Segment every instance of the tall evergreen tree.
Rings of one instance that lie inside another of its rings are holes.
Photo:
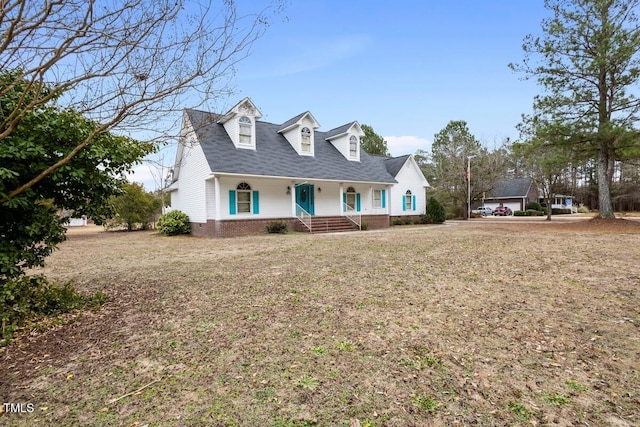
[[[361,139],[361,148],[369,154],[379,155],[386,156],[391,156],[388,150],[387,143],[384,138],[376,133],[371,126],[364,124],[361,127],[365,134]]]
[[[633,129],[640,110],[640,99],[633,93],[640,79],[640,30],[637,13],[640,0],[545,0],[545,6],[554,15],[542,22],[543,37],[526,36],[523,46],[525,56],[522,64],[510,64],[511,68],[537,80],[544,92],[535,98],[533,116],[525,116],[521,130],[525,133],[555,144],[567,144],[575,147],[575,152],[596,161],[600,218],[614,218],[611,194],[611,185],[616,161],[623,161],[638,155],[638,132]]]

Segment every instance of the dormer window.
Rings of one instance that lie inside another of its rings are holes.
[[[252,122],[250,118],[246,116],[242,116],[239,120],[239,144],[242,145],[248,146],[252,145]]]
[[[358,139],[356,136],[352,135],[349,140],[349,156],[352,158],[357,158],[358,156]]]
[[[308,127],[304,127],[301,131],[301,152],[304,153],[311,153],[311,132],[309,128]]]

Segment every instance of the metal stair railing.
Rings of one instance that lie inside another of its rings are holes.
[[[343,210],[347,219],[348,219],[355,224],[358,228],[359,230],[363,229],[361,227],[362,220],[361,219],[361,214],[357,212],[354,208],[345,203],[343,203]]]
[[[309,213],[303,208],[298,204],[296,202],[296,217],[308,228],[310,232],[312,231],[311,214]]]

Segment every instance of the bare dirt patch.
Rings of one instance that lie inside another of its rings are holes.
[[[107,292],[111,299],[100,311],[66,316],[58,325],[44,331],[27,331],[0,353],[0,394],[6,402],[31,402],[36,411],[29,414],[4,414],[0,420],[15,425],[258,425],[286,426],[337,425],[401,426],[446,425],[638,425],[640,421],[640,266],[640,233],[635,222],[484,223],[471,221],[467,224],[395,229],[391,231],[312,236],[297,234],[228,239],[166,238],[152,232],[100,233],[69,239],[50,260],[45,272],[49,277],[75,281],[80,290]]]

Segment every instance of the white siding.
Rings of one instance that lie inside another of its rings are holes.
[[[362,215],[372,215],[387,214],[389,211],[388,207],[389,205],[389,186],[374,185],[376,186],[369,186],[366,192],[362,193]],[[380,206],[384,205],[385,207],[374,208],[374,201],[373,194],[374,190],[385,190],[384,196],[386,200]]]
[[[250,111],[242,110],[246,112],[236,116],[229,120],[223,124],[225,130],[234,144],[236,148],[245,149],[255,149],[256,145],[256,125],[255,127],[256,118],[252,116]],[[239,133],[240,125],[239,121],[242,116],[246,116],[250,118],[252,123],[251,128],[251,145],[240,145],[240,137]]]
[[[300,155],[313,156],[315,148],[315,128],[318,124],[312,120],[312,118],[307,115],[295,126],[283,133],[283,135],[295,151]],[[302,142],[301,132],[304,127],[307,127],[310,131],[311,135],[311,153],[303,153],[302,151],[301,140]]]
[[[212,178],[205,181],[205,192],[206,208],[207,218],[212,220],[216,218],[215,187],[215,182],[213,178]]]
[[[347,159],[351,161],[360,161],[360,139],[357,134],[348,133],[339,137],[330,140],[331,144]],[[358,148],[356,157],[350,157],[350,145],[349,140],[352,135],[358,136]]]
[[[285,180],[251,177],[231,177],[227,176],[220,178],[220,219],[243,219],[292,217],[292,195],[286,195],[287,186],[291,186],[291,193],[296,194],[290,181]],[[259,214],[253,214],[254,199],[252,201],[252,213],[242,213],[230,214],[229,201],[229,190],[236,190],[237,185],[242,182],[245,182],[250,185],[252,191],[259,191]]]
[[[295,190],[296,183],[289,180],[252,177],[227,177],[220,177],[220,219],[282,218],[294,216]],[[389,186],[357,183],[345,183],[341,186],[343,191],[352,186],[360,196],[360,213],[364,215],[384,214],[389,212]],[[342,207],[343,200],[340,184],[335,182],[304,181],[314,186],[314,216],[335,216],[343,214]],[[230,214],[229,201],[229,190],[235,190],[240,182],[245,182],[251,186],[251,191],[259,191],[259,214],[247,213]],[[386,190],[386,199],[385,208],[373,209],[373,188]],[[289,186],[291,195],[285,194]],[[208,202],[208,206],[212,206],[213,202]]]
[[[232,108],[221,120],[225,130],[234,144],[236,148],[249,149],[255,149],[256,145],[255,123],[257,119],[261,117],[261,114],[249,98],[246,98]],[[250,118],[252,123],[251,128],[251,144],[241,145],[239,131],[240,128],[239,121],[242,116],[246,116]]]
[[[282,134],[289,143],[294,150],[300,155],[301,136],[300,132],[302,127],[295,126],[287,131],[282,133]],[[310,129],[312,132],[312,139],[313,137],[313,131],[311,127]]]
[[[182,158],[178,159],[180,166],[180,172],[178,177],[177,190],[171,193],[171,198],[172,208],[185,212],[189,217],[191,222],[206,222],[207,216],[207,197],[205,189],[206,182],[205,180],[211,173],[210,169],[200,145],[196,143],[192,132],[181,141],[184,145],[182,151]]]
[[[339,184],[335,182],[314,182],[315,198],[315,216],[336,216],[342,214],[342,197]]]
[[[425,188],[428,184],[414,159],[410,156],[401,169],[395,177],[398,183],[393,185],[390,196],[391,216],[412,215],[420,215],[425,213],[426,207],[426,199]],[[407,190],[410,190],[412,194],[416,196],[416,210],[403,210],[402,200],[402,196],[406,194]]]

